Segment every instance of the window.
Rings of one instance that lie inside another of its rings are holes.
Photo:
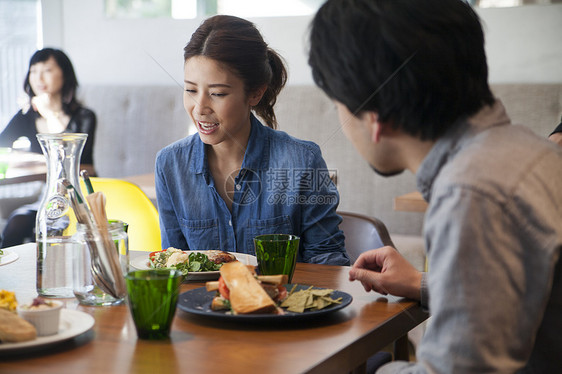
[[[28,99],[23,90],[23,83],[28,67],[29,59],[41,43],[39,22],[40,18],[40,5],[38,0],[0,0],[0,45],[0,88],[0,131],[4,128],[16,112],[20,109],[21,101]]]
[[[135,18],[168,17],[179,19],[203,18],[215,14],[229,14],[247,18],[251,17],[288,16],[312,15],[325,0],[235,0],[119,0],[105,0],[106,7],[105,11],[107,16],[111,18]]]
[[[314,14],[325,0],[286,0],[282,1],[274,0],[239,0],[235,1],[223,0],[217,0],[217,13],[234,15],[245,18],[253,17],[286,16],[298,16]]]
[[[469,0],[469,4],[470,3],[481,8],[500,7],[511,7],[524,5],[537,4],[550,4],[561,3],[562,0]]]

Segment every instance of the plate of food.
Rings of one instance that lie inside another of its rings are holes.
[[[264,276],[259,276],[251,272],[247,267],[231,263],[223,265],[221,269],[221,276],[218,282],[207,282],[206,286],[185,292],[180,295],[178,301],[178,308],[185,312],[213,319],[239,321],[261,321],[298,320],[321,316],[336,312],[348,306],[352,301],[352,296],[344,292],[340,291],[299,284],[285,284],[287,277],[282,275]]]
[[[214,280],[218,279],[220,275],[219,270],[223,264],[234,261],[238,261],[245,265],[257,266],[257,261],[255,256],[243,253],[229,252],[217,250],[191,250],[185,251],[174,248],[169,248],[166,250],[152,252],[146,257],[138,257],[130,261],[130,265],[135,268],[141,270],[159,268],[174,268],[183,272],[186,276],[186,280],[191,281]]]
[[[76,310],[62,309],[60,315],[59,328],[57,333],[49,336],[40,336],[31,340],[16,342],[0,342],[0,353],[11,352],[22,349],[34,347],[38,347],[58,343],[75,337],[87,331],[93,327],[94,323],[94,318],[88,314]]]
[[[3,249],[5,250],[0,249],[0,266],[9,264],[17,260],[19,257],[17,253]]]

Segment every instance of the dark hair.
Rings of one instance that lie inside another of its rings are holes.
[[[23,87],[30,99],[36,95],[33,91],[29,82],[30,69],[34,65],[38,63],[47,61],[50,57],[54,58],[57,64],[61,69],[63,74],[62,101],[62,109],[67,114],[71,114],[78,109],[81,105],[76,97],[78,82],[71,62],[67,55],[61,50],[50,48],[45,48],[35,52],[30,59],[28,71],[24,83]]]
[[[217,15],[205,20],[192,35],[191,39],[184,49],[184,61],[195,56],[202,56],[210,58],[223,64],[243,80],[246,95],[267,83],[267,88],[261,100],[253,109],[265,122],[270,128],[276,128],[276,119],[273,107],[279,93],[286,83],[287,73],[281,57],[274,51],[268,47],[254,24],[246,20],[233,16]]]
[[[492,104],[494,99],[487,82],[488,71],[484,47],[484,37],[479,18],[469,5],[459,0],[329,0],[320,9],[313,20],[310,31],[310,48],[309,61],[315,83],[330,97],[342,103],[355,115],[363,111],[376,111],[381,122],[385,122],[423,140],[436,140],[459,118],[473,114],[483,106]]]

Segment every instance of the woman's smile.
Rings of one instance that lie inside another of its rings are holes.
[[[219,123],[207,122],[199,121],[197,122],[198,126],[199,132],[205,134],[205,135],[209,135],[216,131],[219,127]]]
[[[200,56],[187,59],[184,68],[184,107],[196,125],[201,139],[204,143],[213,146],[221,144],[244,148],[248,140],[251,127],[250,122],[250,105],[243,81],[235,74],[219,62],[212,59]]]

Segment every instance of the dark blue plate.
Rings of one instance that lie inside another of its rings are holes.
[[[312,311],[308,310],[302,313],[290,312],[283,308],[285,314],[281,315],[271,314],[240,314],[236,315],[232,314],[228,311],[214,311],[210,308],[212,300],[216,296],[216,291],[207,291],[205,287],[202,287],[180,294],[178,302],[178,308],[185,312],[205,317],[223,320],[242,321],[258,321],[281,320],[298,320],[321,316],[333,313],[346,307],[352,302],[352,296],[345,292],[334,290],[330,296],[334,299],[342,297],[341,304],[335,304],[329,307],[319,310]],[[295,291],[309,288],[309,285],[297,285]],[[288,291],[292,290],[293,284],[286,285]],[[313,288],[319,289],[317,286]]]

